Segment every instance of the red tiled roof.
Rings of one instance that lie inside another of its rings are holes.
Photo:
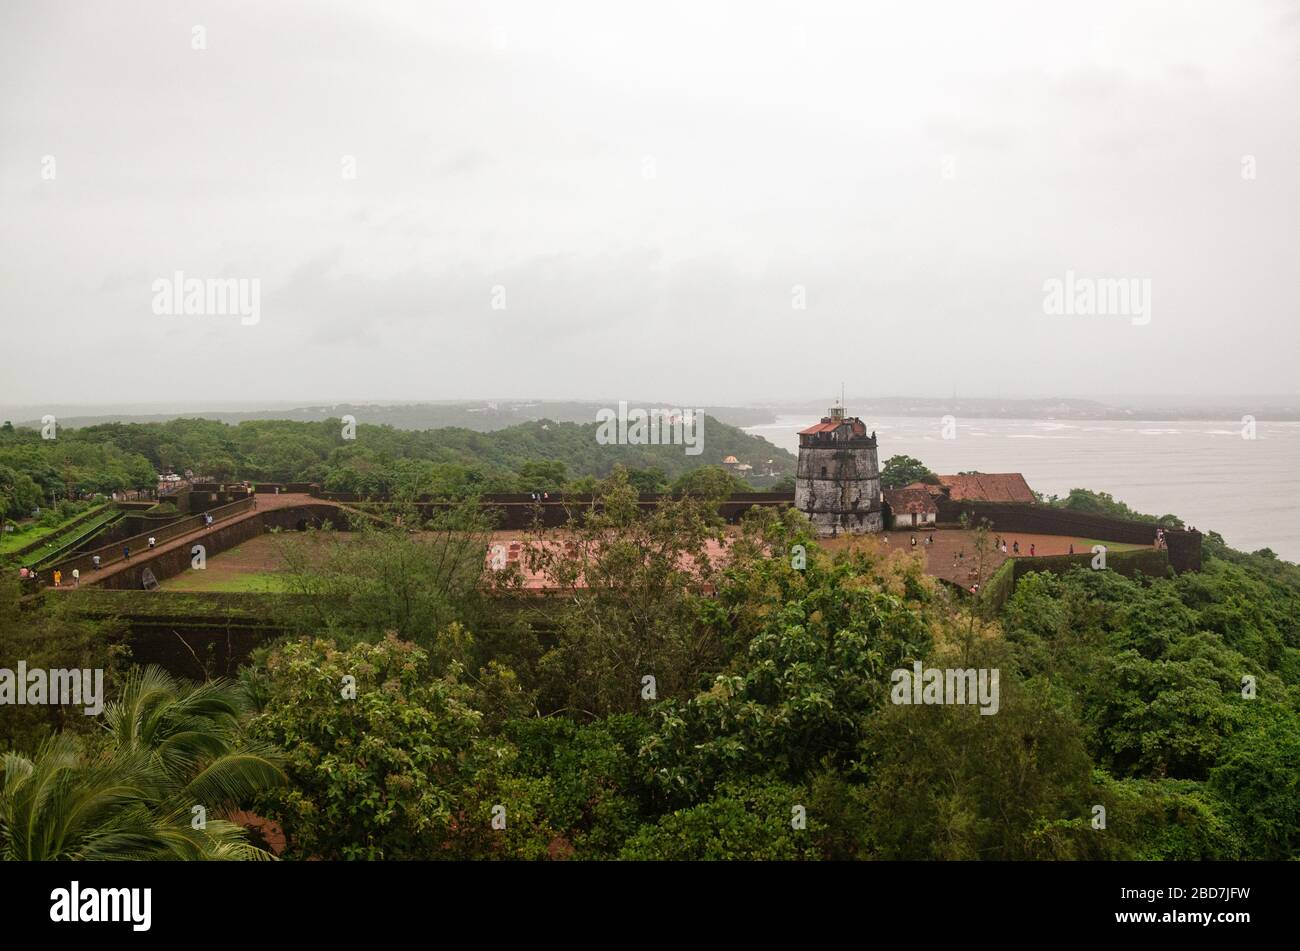
[[[1021,473],[996,473],[990,474],[956,475],[939,475],[940,482],[950,490],[950,497],[956,501],[975,501],[1033,503],[1037,500]]]
[[[825,432],[832,432],[842,427],[849,427],[855,436],[866,436],[866,425],[859,417],[845,417],[838,419],[830,417],[823,417],[820,422],[800,431],[799,435],[813,435]]]
[[[832,431],[842,424],[841,422],[822,421],[800,431],[798,435],[810,435],[822,432],[827,432]]]
[[[918,481],[911,483],[901,488],[908,489],[920,489],[925,491],[932,497],[937,497],[945,494],[944,486]]]
[[[882,494],[895,514],[924,514],[937,512],[937,506],[927,486],[918,483],[907,487],[896,489],[885,489]]]
[[[532,552],[544,548],[552,555],[575,560],[579,557],[578,544],[573,540],[555,537],[550,539],[496,540],[490,543],[484,562],[485,568],[492,573],[514,566],[519,570],[523,590],[540,591],[562,590],[544,568],[531,567],[521,551],[526,545]],[[720,543],[715,539],[710,538],[705,540],[705,552],[708,562],[715,567],[725,566],[730,557],[730,538]],[[679,563],[681,570],[694,573],[699,569],[691,555],[683,553]],[[574,587],[587,588],[585,576],[579,575],[572,583]],[[593,550],[586,553],[593,556],[597,553]]]

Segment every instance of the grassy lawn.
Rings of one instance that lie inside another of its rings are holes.
[[[19,524],[13,533],[0,533],[0,555],[6,555],[44,538],[48,538],[66,530],[68,526],[87,513],[83,511],[53,526],[43,527],[30,523],[25,526]],[[111,517],[115,512],[111,508],[79,528],[87,531]],[[40,556],[39,550],[35,555]]]
[[[164,580],[159,587],[165,591],[209,592],[214,593],[285,593],[289,591],[288,579],[280,573],[248,574],[208,573],[204,571],[188,571],[180,575]]]
[[[1091,550],[1092,546],[1099,545],[1106,547],[1108,551],[1128,551],[1149,548],[1152,546],[1138,544],[1111,542],[1102,540],[1090,539],[1082,539],[1076,546],[1076,551],[1083,553]]]
[[[301,545],[303,536],[293,533],[281,535],[261,535],[224,552],[211,556],[203,570],[188,570],[162,581],[160,587],[165,591],[184,591],[202,593],[286,593],[290,588],[280,545]]]

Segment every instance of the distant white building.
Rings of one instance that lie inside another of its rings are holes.
[[[934,496],[926,487],[914,484],[903,488],[882,490],[884,503],[889,509],[891,517],[890,527],[898,529],[933,527],[937,521],[938,508]]]

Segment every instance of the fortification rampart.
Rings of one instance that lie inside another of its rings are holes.
[[[129,568],[118,570],[97,583],[104,589],[129,590],[142,588],[145,568],[149,569],[158,582],[192,569],[194,545],[203,545],[205,557],[209,558],[270,530],[299,531],[312,527],[319,528],[327,524],[344,531],[349,529],[347,514],[336,506],[325,504],[306,504],[258,512],[251,517],[218,520],[212,526],[193,535],[187,544],[165,550],[143,551],[138,559],[133,554]],[[251,512],[251,500],[241,511]],[[85,580],[95,581],[93,575]]]
[[[479,505],[495,515],[495,527],[502,530],[525,530],[538,524],[548,528],[561,527],[584,512],[602,510],[603,503],[600,497],[587,494],[555,495],[539,500],[525,494],[489,494],[478,497]],[[735,493],[717,507],[720,515],[728,523],[737,523],[749,509],[756,507],[789,507],[794,501],[793,493],[754,493]],[[318,492],[320,498],[344,504],[399,508],[409,503],[397,503],[384,499],[368,498],[348,493]],[[413,503],[423,517],[428,517],[435,512],[449,510],[459,503],[446,500],[422,499]],[[637,501],[641,511],[650,511],[671,496],[659,494],[642,494]]]
[[[134,557],[146,555],[148,539],[151,535],[159,545],[196,531],[203,526],[202,514],[180,519],[138,535],[84,552],[51,566],[50,571],[57,569],[69,577],[74,569],[79,569],[83,577],[87,577],[94,567],[94,556],[99,555],[102,569],[124,560],[123,547],[129,547]],[[254,501],[250,498],[211,510],[209,513],[217,523],[234,518],[252,509]]]
[[[1093,538],[1112,542],[1147,545],[1155,544],[1158,524],[1069,511],[1051,506],[1022,503],[958,502],[942,498],[938,503],[940,523],[955,524],[965,515],[973,525],[985,520],[999,533],[1018,532]],[[1202,534],[1195,531],[1163,529],[1170,564],[1177,572],[1201,570],[1202,562],[1201,548]]]

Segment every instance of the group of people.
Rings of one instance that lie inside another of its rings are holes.
[[[21,581],[30,581],[34,583],[38,583],[40,579],[36,569],[30,569],[22,566],[19,570],[19,576]],[[53,583],[55,587],[61,587],[63,582],[63,572],[59,569],[55,569],[52,574]],[[71,586],[75,587],[79,586],[80,574],[79,568],[74,568],[71,573]]]
[[[1017,556],[1021,554],[1021,548],[1018,540],[1014,540],[1009,547],[1006,539],[998,535],[994,540],[994,548],[1004,555],[1009,554]],[[959,550],[954,556],[954,566],[958,562],[964,560],[964,550]],[[916,535],[912,534],[910,538],[910,546],[914,551],[918,545],[918,540]],[[1031,542],[1027,551],[1031,557],[1036,557],[1036,544]],[[935,539],[932,532],[924,538],[924,545],[932,545]],[[1162,537],[1158,532],[1157,541],[1158,547],[1162,542]],[[1074,553],[1073,544],[1070,544],[1070,554]],[[888,542],[888,536],[885,536],[885,541]]]
[[[545,501],[549,500],[549,492],[533,492],[529,494],[532,501],[537,502]]]
[[[1018,540],[1013,540],[1009,549],[1006,538],[997,535],[994,540],[995,548],[1004,555],[1009,554],[1018,557],[1021,553],[1021,548]],[[1032,557],[1036,556],[1036,544],[1032,542],[1029,546],[1029,555]]]
[[[22,566],[19,571],[20,580],[35,582],[39,581],[38,571]],[[54,587],[61,587],[63,580],[63,571],[55,569],[52,576]],[[71,571],[71,586],[75,587],[79,586],[80,571],[77,567]],[[96,554],[91,556],[93,570],[99,570],[102,565],[101,555]],[[131,549],[129,544],[124,544],[122,550],[123,560],[129,561],[131,557]],[[203,516],[204,526],[209,528],[215,521],[211,514],[205,512]],[[156,548],[157,543],[156,537],[151,535],[147,539],[147,548],[151,550]]]

